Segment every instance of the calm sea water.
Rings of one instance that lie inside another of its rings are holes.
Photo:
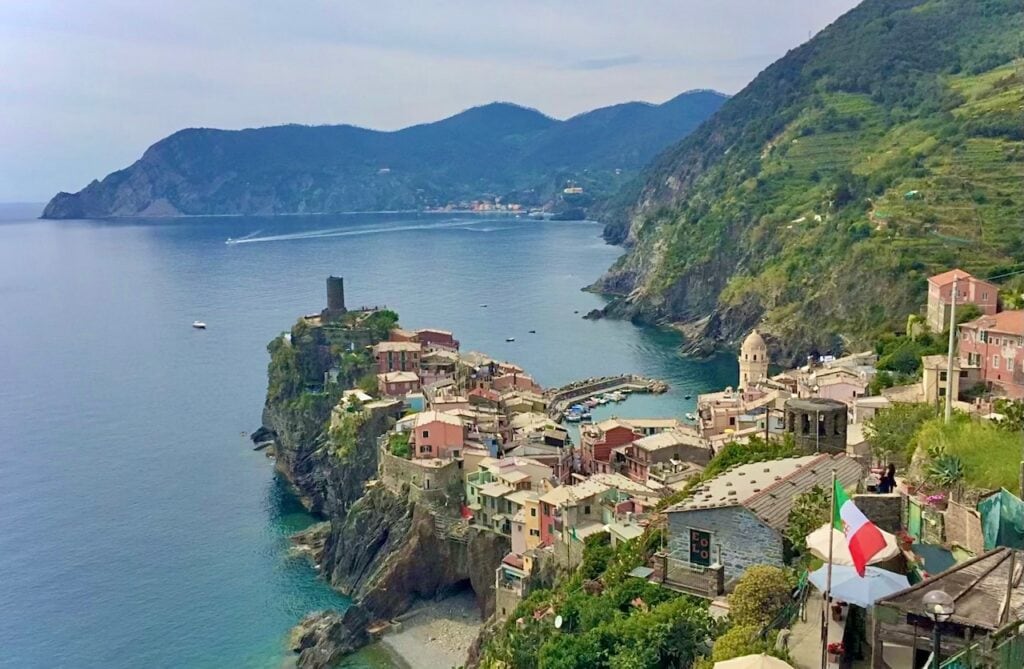
[[[386,304],[398,311],[405,326],[437,326],[454,330],[465,347],[522,363],[546,386],[589,375],[629,371],[665,378],[673,391],[659,397],[634,397],[604,414],[679,416],[694,406],[683,396],[734,382],[736,363],[727,360],[699,363],[678,356],[676,335],[613,321],[585,321],[580,317],[603,301],[579,290],[612,262],[620,251],[601,242],[599,225],[447,216],[364,215],[329,217],[191,219],[161,222],[51,222],[22,219],[0,223],[0,618],[0,666],[36,668],[282,667],[287,661],[284,638],[292,625],[309,610],[346,604],[303,561],[287,557],[287,536],[311,521],[242,434],[258,426],[265,387],[266,343],[302,314],[322,308],[327,274],[345,275],[348,305]],[[203,333],[190,328],[196,318],[210,325]],[[379,658],[366,656],[353,664],[379,664]]]

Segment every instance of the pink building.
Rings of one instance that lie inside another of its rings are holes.
[[[422,344],[428,349],[437,349],[457,351],[460,345],[459,341],[455,339],[452,332],[443,330],[428,328],[424,328],[415,330],[416,340]]]
[[[377,375],[378,383],[378,390],[382,395],[390,397],[402,397],[411,392],[418,392],[421,386],[419,378],[415,372],[396,371]]]
[[[983,316],[975,320],[959,325],[959,355],[962,366],[979,368],[981,380],[1012,398],[1024,398],[1024,314],[1024,310],[1014,310]]]
[[[530,376],[521,372],[513,372],[494,377],[491,384],[492,389],[499,392],[505,392],[511,390],[516,390],[527,391],[540,394],[544,391]]]
[[[957,286],[957,305],[974,304],[986,315],[994,315],[998,310],[998,288],[995,284],[979,279],[960,269],[955,269],[928,278],[927,324],[933,332],[941,332],[947,329],[949,323],[950,307],[952,300],[954,281]]]
[[[412,443],[414,447],[413,458],[439,458],[460,457],[465,445],[465,428],[462,420],[456,416],[435,411],[427,411],[417,414],[414,426]]]
[[[581,465],[584,473],[609,473],[613,471],[612,462],[612,449],[629,444],[641,436],[634,431],[633,427],[616,419],[609,419],[595,424],[583,426],[580,432],[581,456]]]
[[[384,341],[373,347],[373,351],[378,367],[378,373],[382,374],[399,371],[419,372],[420,358],[422,351],[422,345],[416,342],[398,341]]]

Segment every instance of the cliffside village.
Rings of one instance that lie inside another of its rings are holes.
[[[931,330],[941,332],[955,296],[956,305],[975,304],[982,316],[959,325],[960,347],[954,359],[954,376],[946,378],[947,356],[925,357],[921,382],[869,396],[868,388],[876,372],[874,352],[809,359],[807,365],[771,375],[767,342],[756,329],[745,338],[738,353],[739,372],[736,387],[697,396],[697,411],[685,420],[657,418],[613,418],[580,424],[578,442],[562,423],[565,407],[584,398],[608,398],[608,388],[643,388],[648,381],[629,376],[587,380],[546,392],[521,366],[462,350],[453,333],[439,329],[392,330],[387,340],[373,346],[379,398],[353,388],[334,411],[334,422],[358,406],[392,406],[396,412],[395,429],[380,438],[379,478],[367,484],[403,488],[438,512],[438,532],[459,541],[471,526],[509,537],[511,549],[495,571],[496,616],[507,617],[534,586],[536,572],[551,563],[561,570],[579,565],[586,537],[606,531],[613,545],[642,536],[652,522],[665,529],[665,539],[653,562],[633,575],[703,598],[726,611],[725,595],[748,567],[765,564],[783,566],[788,559],[785,534],[796,497],[815,488],[830,489],[833,472],[868,518],[888,533],[906,532],[915,503],[903,480],[892,493],[877,494],[880,469],[874,469],[864,425],[878,412],[900,402],[942,402],[949,387],[958,409],[988,415],[991,404],[959,401],[963,388],[983,382],[995,393],[1015,398],[1024,396],[1024,311],[998,311],[997,287],[956,269],[930,278],[926,319]],[[781,441],[788,434],[797,448],[797,456],[733,467],[697,486],[688,498],[655,513],[658,502],[684,488],[725,444],[758,438]],[[950,503],[948,512],[956,518],[935,520],[938,510],[917,508],[916,542],[958,547],[982,558],[994,547],[983,541],[978,510]],[[878,625],[873,642],[892,667],[916,650],[919,633],[897,602],[889,625]],[[1012,596],[1004,605],[1024,619],[1024,589],[1007,589],[1005,577],[1001,587]],[[964,598],[992,596],[992,588],[966,587]],[[987,621],[971,629],[993,630]],[[903,556],[902,571],[914,558]]]

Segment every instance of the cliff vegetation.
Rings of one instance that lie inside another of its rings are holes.
[[[733,341],[758,323],[784,358],[794,361],[811,352],[869,345],[879,333],[898,328],[923,302],[927,275],[958,265],[980,276],[993,276],[1024,261],[1024,62],[1024,10],[1018,0],[867,0],[822,32],[769,67],[700,128],[660,157],[612,206],[606,237],[629,244],[630,250],[595,287],[622,297],[611,311],[648,321],[688,323],[697,349]]]
[[[710,91],[690,91],[660,105],[629,103],[596,110],[562,121],[514,104],[496,103],[467,110],[444,120],[386,133],[347,125],[321,126],[290,125],[233,131],[204,128],[183,129],[152,145],[136,163],[91,183],[78,193],[59,193],[47,204],[43,218],[80,218],[134,216],[325,213],[353,211],[413,210],[490,197],[534,207],[552,202],[564,209],[585,207],[593,197],[612,192],[631,177],[657,153],[689,133],[722,104],[726,96]],[[584,193],[563,198],[562,189],[570,182],[583,188]]]

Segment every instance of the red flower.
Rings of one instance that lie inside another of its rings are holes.
[[[828,653],[836,655],[842,655],[845,650],[844,644],[841,642],[833,642],[828,644]]]

